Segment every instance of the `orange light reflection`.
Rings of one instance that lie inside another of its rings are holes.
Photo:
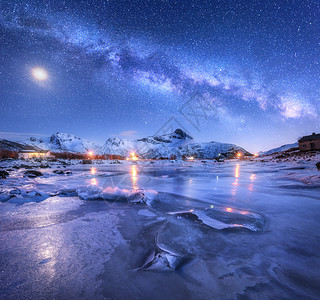
[[[253,181],[256,179],[256,174],[252,174],[250,177],[250,180]]]
[[[136,189],[134,190],[138,189],[138,188],[137,184],[136,186],[138,178],[137,176],[138,174],[137,170],[137,166],[135,165],[131,165],[131,177],[133,189]]]

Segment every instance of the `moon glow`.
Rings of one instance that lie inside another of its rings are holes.
[[[48,73],[45,69],[38,67],[36,67],[32,69],[32,74],[33,78],[39,81],[44,81],[48,79]]]

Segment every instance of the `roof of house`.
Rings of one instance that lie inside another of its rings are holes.
[[[320,134],[316,134],[314,133],[311,135],[305,136],[300,139],[299,142],[311,141],[316,140],[320,140]]]
[[[49,152],[49,150],[20,150],[19,153],[45,153]]]

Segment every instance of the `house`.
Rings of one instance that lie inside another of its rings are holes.
[[[298,142],[300,151],[319,150],[320,150],[320,134],[313,133],[312,135],[302,137]]]
[[[40,158],[46,158],[53,157],[49,151],[47,150],[22,150],[18,152],[18,157],[19,159],[24,158],[22,159]]]

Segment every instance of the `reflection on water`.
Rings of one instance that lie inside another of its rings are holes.
[[[131,165],[130,172],[131,172],[131,176],[132,186],[134,190],[138,189],[137,183],[138,177],[137,166],[135,165]]]
[[[239,178],[240,174],[240,164],[238,163],[236,164],[235,173],[235,178]]]
[[[56,274],[56,269],[55,265],[56,265],[57,252],[57,248],[48,241],[47,237],[43,237],[43,242],[41,243],[41,247],[39,247],[36,256],[37,256],[37,260],[43,265],[41,269],[40,269],[42,276],[44,276],[47,280],[49,279],[50,281],[54,279]]]
[[[235,176],[234,177],[236,178],[233,184],[234,185],[238,186],[238,179],[240,175],[240,164],[238,164],[240,163],[236,164],[235,172]]]
[[[249,186],[248,189],[251,191],[253,191],[253,181],[254,182],[256,178],[256,174],[252,174],[250,177],[250,179],[252,182]]]
[[[90,183],[92,185],[96,186],[98,183],[96,178],[91,178]],[[95,167],[93,167],[90,169],[90,173],[93,175],[95,175],[97,171]]]
[[[236,195],[237,189],[237,187],[239,184],[240,171],[240,165],[241,164],[237,163],[235,169],[235,173],[234,178],[235,176],[235,181],[231,184],[235,186],[232,190],[231,192],[233,197],[237,196]]]

